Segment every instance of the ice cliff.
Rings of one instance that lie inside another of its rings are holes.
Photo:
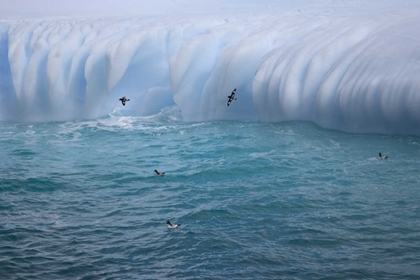
[[[228,120],[257,120],[273,122],[295,120],[311,121],[323,127],[354,132],[420,134],[420,17],[412,9],[401,12],[376,14],[372,12],[348,11],[327,12],[320,10],[297,10],[291,13],[249,14],[226,16],[178,16],[165,17],[153,16],[108,18],[7,20],[0,21],[0,121],[46,121],[101,117],[121,105],[117,100],[123,95],[131,99],[124,108],[140,115],[154,114],[165,107],[177,105],[186,121],[195,121],[219,119]],[[226,107],[227,96],[236,87],[238,100]]]

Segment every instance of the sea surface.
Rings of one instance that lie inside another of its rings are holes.
[[[274,123],[224,121],[182,122],[176,111],[169,110],[150,117],[129,116],[117,111],[101,119],[43,123],[0,123],[0,279],[313,279],[420,279],[420,138],[415,136],[352,134],[323,129],[312,124],[300,122]],[[166,220],[181,224],[180,229],[167,229]],[[388,156],[386,160],[377,159],[379,151]],[[155,176],[154,169],[165,172],[163,177]]]

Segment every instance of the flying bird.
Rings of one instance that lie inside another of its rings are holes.
[[[121,101],[122,105],[125,106],[126,102],[131,100],[129,99],[127,99],[124,95],[123,97],[118,100]]]
[[[230,96],[228,96],[228,99],[227,106],[229,106],[233,100],[237,100],[237,98],[235,98],[236,91],[236,87],[232,92]]]

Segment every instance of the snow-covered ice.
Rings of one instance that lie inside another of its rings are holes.
[[[0,2],[0,120],[25,121],[47,121],[80,118],[95,118],[108,114],[121,104],[117,101],[123,95],[131,99],[124,108],[140,115],[155,114],[164,107],[176,105],[180,108],[184,120],[192,121],[212,119],[278,121],[301,120],[313,122],[324,127],[353,132],[420,134],[420,27],[419,1],[329,1],[325,0],[313,1],[236,0],[222,1],[164,0],[151,2],[128,0],[90,1],[88,6],[81,1],[75,1],[63,7],[63,1],[5,1]],[[226,107],[227,96],[236,87],[238,100]]]

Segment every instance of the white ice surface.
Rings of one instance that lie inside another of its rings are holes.
[[[195,1],[191,0],[123,1],[74,1],[66,7],[63,1],[15,1],[5,0],[0,3],[0,120],[25,121],[45,121],[100,117],[109,113],[119,106],[118,99],[124,95],[131,99],[124,108],[140,115],[152,115],[165,107],[176,105],[181,109],[184,120],[191,121],[215,119],[277,121],[301,120],[313,122],[324,127],[354,132],[420,134],[420,1],[381,1],[377,0],[343,1],[313,1],[235,0]],[[227,96],[237,87],[237,100],[227,107]]]

